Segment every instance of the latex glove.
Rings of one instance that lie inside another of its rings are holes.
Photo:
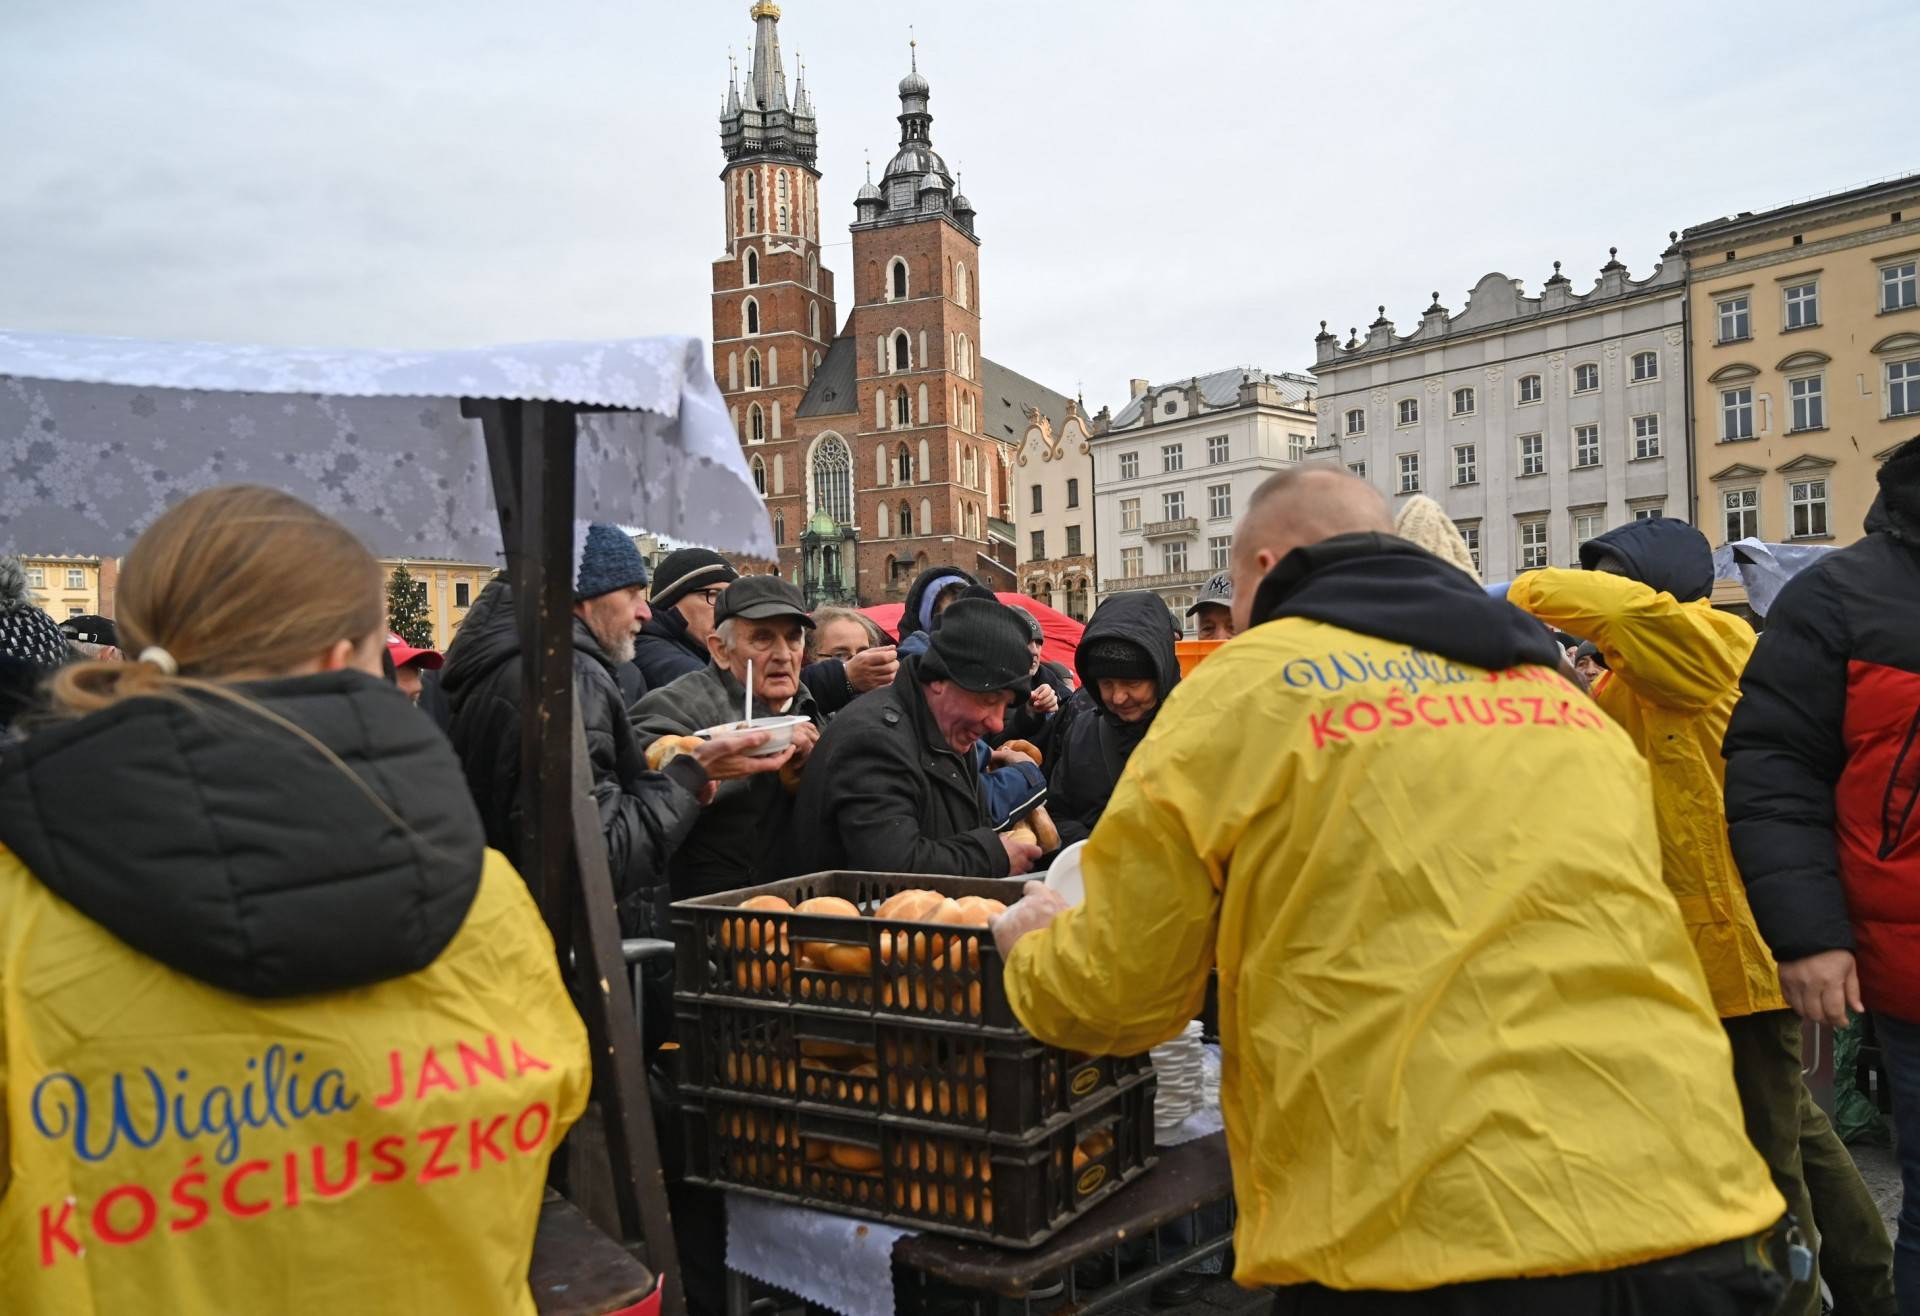
[[[709,740],[698,750],[690,751],[706,770],[711,781],[720,782],[779,770],[795,752],[791,745],[774,755],[755,756],[752,752],[766,744],[772,734],[763,730],[719,735]]]
[[[1040,881],[1025,882],[1023,897],[990,923],[990,929],[1001,955],[1005,957],[1021,937],[1050,926],[1056,916],[1070,907],[1064,898]]]
[[[1050,684],[1040,683],[1033,688],[1029,700],[1032,707],[1041,714],[1051,714],[1056,711],[1059,705],[1058,694]]]
[[[1483,585],[1484,592],[1490,597],[1502,601],[1506,600],[1512,581],[1489,583]]]
[[[868,649],[846,660],[844,666],[849,683],[856,694],[862,694],[893,683],[899,668],[897,652],[893,645]]]
[[[1864,1012],[1854,953],[1840,948],[1780,964],[1779,971],[1783,992],[1792,1008],[1804,1018],[1837,1029],[1847,1025],[1849,1008],[1855,1012]]]

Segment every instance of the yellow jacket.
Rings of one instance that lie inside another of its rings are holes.
[[[1596,689],[1594,699],[1630,736],[1650,765],[1663,876],[1680,908],[1721,1018],[1785,1008],[1776,964],[1757,929],[1730,847],[1725,818],[1722,742],[1739,693],[1739,678],[1758,639],[1749,624],[1702,601],[1681,603],[1672,595],[1620,575],[1550,568],[1521,575],[1510,587],[1508,601],[1551,625],[1596,644],[1615,678]]]
[[[1005,975],[1015,1013],[1042,1040],[1083,1050],[1129,1055],[1173,1036],[1201,1005],[1209,969],[1218,964],[1223,1056],[1222,1099],[1239,1209],[1236,1280],[1246,1285],[1314,1282],[1345,1289],[1415,1289],[1492,1277],[1583,1272],[1645,1261],[1762,1230],[1785,1209],[1743,1131],[1729,1048],[1659,869],[1645,765],[1625,737],[1554,672],[1535,666],[1494,673],[1296,615],[1256,626],[1224,646],[1176,689],[1127,769],[1084,853],[1086,901],[1013,948]]]
[[[0,1312],[72,1315],[133,1312],[498,1313],[533,1313],[526,1277],[550,1153],[583,1109],[590,1075],[586,1035],[558,976],[553,944],[523,884],[503,857],[488,851],[478,893],[456,937],[427,969],[371,986],[293,999],[257,999],[218,990],[136,952],[48,890],[7,849],[0,852]]]

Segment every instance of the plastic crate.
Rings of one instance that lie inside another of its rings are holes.
[[[1153,1164],[1153,1077],[1149,1072],[1129,1079],[1061,1124],[1024,1144],[881,1118],[814,1110],[779,1101],[715,1096],[689,1097],[683,1110],[689,1142],[688,1179],[694,1183],[740,1191],[819,1209],[1016,1247],[1037,1246]],[[864,1168],[855,1168],[832,1160],[833,1145],[866,1153]]]

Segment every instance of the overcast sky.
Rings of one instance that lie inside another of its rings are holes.
[[[1436,290],[1450,308],[1491,268],[1538,286],[1558,257],[1583,290],[1616,243],[1636,278],[1650,271],[1673,228],[1920,168],[1911,101],[1920,9],[1912,0],[1673,4],[1313,4],[1248,0],[974,0],[966,4],[785,0],[781,36],[788,59],[804,55],[820,121],[827,262],[847,284],[847,225],[865,157],[891,155],[911,22],[933,90],[933,137],[979,211],[984,355],[1097,406],[1123,400],[1130,375],[1166,380],[1237,364],[1301,370],[1320,321],[1365,327],[1382,301],[1404,331]],[[0,202],[0,327],[311,345],[420,347],[711,330],[707,292],[721,233],[717,124],[730,46],[744,59],[752,34],[748,0],[0,0],[0,132],[7,144]]]

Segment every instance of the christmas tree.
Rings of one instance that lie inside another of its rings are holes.
[[[416,580],[402,563],[396,566],[388,582],[388,609],[389,629],[410,646],[418,648],[431,648],[433,644],[432,627],[426,600],[427,586],[425,581]]]

